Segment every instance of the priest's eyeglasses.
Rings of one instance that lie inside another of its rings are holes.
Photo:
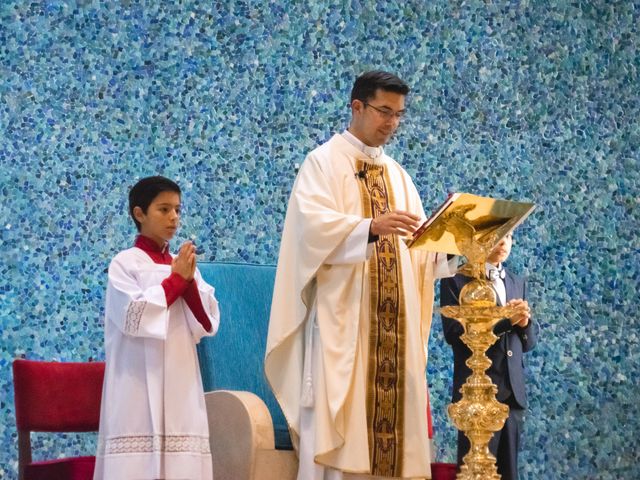
[[[389,120],[394,118],[400,120],[403,118],[406,113],[406,110],[395,111],[391,109],[384,107],[380,108],[370,104],[366,102],[363,102],[365,106],[371,107],[379,113],[385,120]]]

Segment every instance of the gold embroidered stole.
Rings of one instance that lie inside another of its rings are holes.
[[[405,313],[398,236],[384,235],[375,243],[374,252],[369,261],[370,291],[370,312],[369,353],[367,377],[367,414],[371,475],[398,477],[402,474],[403,444],[404,440],[404,411]],[[366,173],[359,181],[361,198],[364,206],[364,217],[373,218],[393,210],[394,202],[389,175],[383,166],[376,166],[358,159],[356,169]]]

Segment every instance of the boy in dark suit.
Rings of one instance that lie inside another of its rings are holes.
[[[517,457],[525,411],[527,404],[524,379],[524,365],[523,354],[533,349],[537,341],[538,326],[531,317],[528,304],[525,299],[526,283],[524,279],[515,275],[504,267],[503,263],[509,256],[513,241],[511,233],[502,239],[492,251],[487,259],[487,276],[496,291],[498,304],[502,306],[508,305],[517,307],[517,313],[510,318],[506,318],[495,324],[494,333],[500,338],[486,351],[493,364],[486,372],[498,387],[497,400],[509,406],[509,416],[502,430],[495,433],[489,444],[490,451],[496,456],[498,472],[504,480],[518,480]],[[442,316],[443,331],[447,342],[451,345],[453,351],[454,365],[452,403],[461,400],[460,389],[472,371],[464,363],[471,356],[471,352],[460,338],[463,332],[462,325],[456,320]],[[454,277],[443,279],[440,283],[440,306],[458,305],[459,294],[463,286],[473,279],[458,274]],[[459,466],[469,449],[469,441],[463,433],[458,432],[457,461]]]

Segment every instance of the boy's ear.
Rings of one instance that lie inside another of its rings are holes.
[[[141,208],[142,207],[136,206],[133,209],[133,215],[135,219],[139,222],[143,222],[141,221],[143,220],[145,215]]]

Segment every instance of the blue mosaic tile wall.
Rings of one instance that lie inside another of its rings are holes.
[[[528,356],[530,405],[521,460],[524,479],[640,479],[638,460],[640,341],[638,329],[640,132],[640,4],[636,1],[533,2],[320,0],[316,2],[234,1],[4,1],[0,6],[0,244],[3,258],[0,262],[0,478],[15,479],[17,459],[10,368],[13,357],[68,360],[103,358],[101,320],[106,267],[112,255],[131,244],[134,230],[124,211],[127,188],[142,176],[161,173],[177,180],[184,187],[185,223],[180,238],[195,238],[204,247],[206,259],[275,263],[278,257],[279,233],[296,167],[308,151],[348,124],[348,93],[356,74],[375,67],[395,71],[413,87],[407,119],[388,149],[413,175],[429,210],[451,190],[535,201],[540,207],[518,232],[511,267],[530,276],[530,301],[543,330],[538,348]],[[435,317],[429,368],[439,461],[454,459],[454,432],[444,413],[449,396],[450,356]],[[33,446],[46,456],[94,449],[94,436],[37,436]]]

